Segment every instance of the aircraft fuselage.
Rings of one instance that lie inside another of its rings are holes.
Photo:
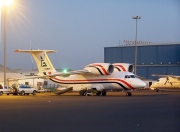
[[[95,88],[99,91],[100,90],[106,89],[104,90],[113,89],[131,90],[132,90],[145,87],[145,83],[141,80],[137,78],[135,78],[134,74],[133,74],[129,72],[116,72],[118,73],[113,73],[110,75],[102,76],[104,75],[95,75],[83,74],[71,75],[67,77],[64,77],[58,76],[54,78],[51,78],[51,80],[59,84],[63,87],[73,87],[73,91],[79,91],[85,89],[91,88]]]
[[[150,88],[153,89],[180,89],[180,80],[176,78],[168,77],[169,78],[165,77],[162,77],[164,78],[160,78],[158,82],[154,82],[151,86]]]

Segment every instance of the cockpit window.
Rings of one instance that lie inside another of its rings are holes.
[[[135,78],[135,76],[133,75],[125,75],[125,78]]]
[[[125,78],[132,78],[128,75],[125,75]]]
[[[135,76],[133,75],[129,75],[132,77],[130,78],[135,78]]]

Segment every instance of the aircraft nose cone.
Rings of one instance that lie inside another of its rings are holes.
[[[143,88],[147,85],[146,84],[144,81],[140,80],[138,81],[137,81],[134,87],[137,88]]]
[[[146,86],[146,83],[142,81],[140,85],[141,85],[142,89],[143,88]]]

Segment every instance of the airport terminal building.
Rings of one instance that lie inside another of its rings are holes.
[[[180,42],[178,43],[137,43],[137,49],[136,68],[136,74],[139,76],[145,77],[147,79],[157,79],[157,77],[153,77],[150,75],[155,74],[168,74],[179,75],[180,77]],[[129,63],[134,64],[135,60],[135,44],[133,43],[131,44],[126,44],[118,46],[112,47],[105,47],[104,50],[104,62],[109,63]]]

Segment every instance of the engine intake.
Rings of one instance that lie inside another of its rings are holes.
[[[112,64],[114,67],[115,71],[125,71],[133,73],[134,72],[134,68],[132,64],[126,63],[114,63]]]
[[[111,75],[109,74],[113,73],[114,69],[114,66],[109,63],[93,63],[91,64],[90,64],[84,67],[86,68],[83,69],[87,70],[96,75]]]

